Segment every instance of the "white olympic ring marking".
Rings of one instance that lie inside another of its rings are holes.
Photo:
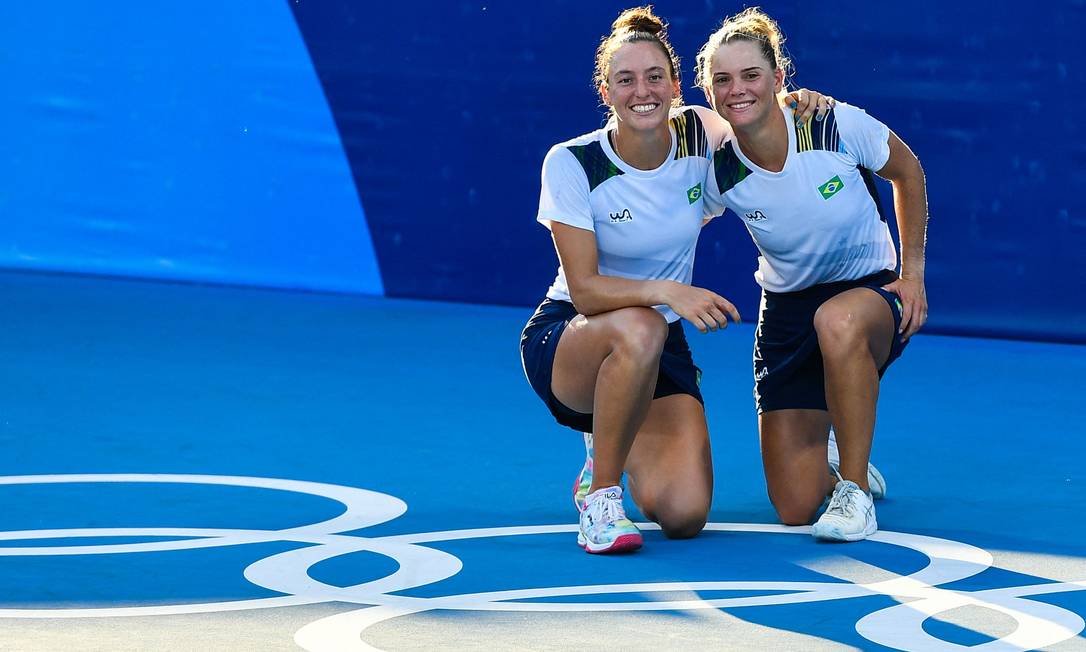
[[[90,528],[0,532],[0,541],[106,537],[189,537],[184,539],[123,544],[43,547],[0,547],[0,556],[84,555],[166,551],[258,543],[290,541],[315,545],[274,555],[251,564],[243,574],[252,583],[285,596],[213,603],[82,609],[0,609],[0,618],[62,618],[140,616],[214,612],[301,605],[337,601],[371,605],[315,621],[296,632],[295,641],[305,649],[375,650],[360,639],[364,629],[396,617],[437,609],[488,611],[622,611],[716,609],[823,601],[880,595],[913,600],[871,613],[856,623],[857,632],[872,642],[898,649],[1001,651],[1033,649],[1054,645],[1077,635],[1086,625],[1079,615],[1057,606],[1023,599],[1027,596],[1086,590],[1086,580],[972,591],[944,590],[936,586],[969,578],[991,567],[993,560],[987,551],[963,543],[918,535],[881,531],[869,540],[904,547],[926,555],[931,563],[913,574],[863,585],[841,582],[675,582],[559,587],[475,593],[429,598],[388,595],[440,581],[459,573],[463,565],[455,556],[420,544],[455,540],[575,532],[575,525],[527,526],[460,530],[369,538],[339,534],[389,521],[407,511],[404,502],[386,494],[344,486],[310,482],[236,476],[144,474],[83,474],[0,477],[0,485],[60,483],[190,483],[274,489],[333,499],[346,506],[343,514],[322,522],[279,530],[184,528]],[[925,619],[965,605],[986,607],[1012,617],[1019,625],[1012,634],[979,646],[963,646],[938,639],[922,630]],[[388,556],[400,565],[390,576],[348,587],[331,586],[308,577],[312,565],[341,555],[364,551]],[[644,602],[508,602],[562,596],[645,592],[730,590],[788,591],[792,593],[727,598]],[[805,534],[810,528],[755,524],[709,523],[705,529],[722,531]],[[658,529],[654,524],[643,524],[644,529]]]

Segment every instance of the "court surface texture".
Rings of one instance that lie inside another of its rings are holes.
[[[1086,650],[1086,498],[1084,401],[1086,346],[919,335],[884,380],[873,455],[888,481],[888,498],[877,505],[880,533],[860,544],[819,544],[804,529],[778,526],[764,491],[751,389],[751,325],[705,335],[687,329],[703,378],[717,483],[709,528],[693,540],[671,541],[647,527],[644,549],[628,556],[594,557],[577,548],[570,488],[584,458],[580,436],[555,424],[522,377],[517,340],[530,309],[5,272],[0,275],[3,306],[0,385],[0,650],[655,650],[746,649]]]

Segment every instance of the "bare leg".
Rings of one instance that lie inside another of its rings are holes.
[[[636,437],[627,460],[628,486],[633,499],[646,517],[658,523],[668,538],[689,538],[699,533],[707,521],[712,499],[713,477],[710,444],[703,406],[693,397],[683,393],[653,400],[647,417]]]
[[[649,411],[656,382],[660,358],[667,335],[667,322],[658,312],[651,308],[631,307],[588,317],[577,315],[563,332],[557,348],[553,367],[552,390],[559,401],[573,410],[593,413],[594,457],[593,481],[589,492],[619,484],[631,446]]]
[[[865,491],[869,490],[867,470],[870,457],[879,387],[878,370],[887,360],[895,334],[893,316],[884,299],[868,288],[856,288],[836,296],[824,303],[817,311],[814,319],[825,370],[826,398],[841,454],[840,472],[843,478],[855,482]]]
[[[759,416],[759,424],[763,462],[769,496],[782,523],[789,525],[805,525],[811,522],[833,485],[827,464],[827,445],[830,422],[829,413],[821,410],[799,409],[787,409],[766,412]]]

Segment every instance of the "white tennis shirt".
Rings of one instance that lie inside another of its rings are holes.
[[[704,189],[712,168],[712,154],[730,133],[730,126],[713,111],[696,105],[671,110],[671,151],[664,164],[653,170],[640,170],[627,165],[612,149],[608,135],[614,124],[551,147],[543,163],[541,196],[537,220],[549,228],[554,221],[594,232],[596,240],[600,274],[638,280],[672,280],[687,284],[691,283],[696,243],[704,220],[722,212],[710,208],[704,200]],[[570,301],[564,270],[559,266],[556,278],[546,294],[550,299]],[[680,319],[668,306],[655,306],[670,323]]]
[[[897,266],[897,254],[888,226],[880,214],[873,182],[861,168],[877,172],[889,160],[888,128],[858,108],[839,102],[823,121],[808,120],[803,127],[789,129],[789,151],[781,172],[771,172],[753,164],[731,137],[714,154],[713,172],[706,183],[705,196],[708,211],[720,213],[727,206],[743,221],[761,254],[755,279],[764,289],[776,292],[795,291],[826,282],[852,280]],[[791,110],[782,108],[787,124],[795,125]]]

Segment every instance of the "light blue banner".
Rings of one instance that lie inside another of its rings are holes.
[[[0,266],[379,294],[384,290],[366,221],[333,119],[288,4],[280,0],[239,3],[92,3],[57,0],[0,7],[0,69],[6,86],[0,119]]]

